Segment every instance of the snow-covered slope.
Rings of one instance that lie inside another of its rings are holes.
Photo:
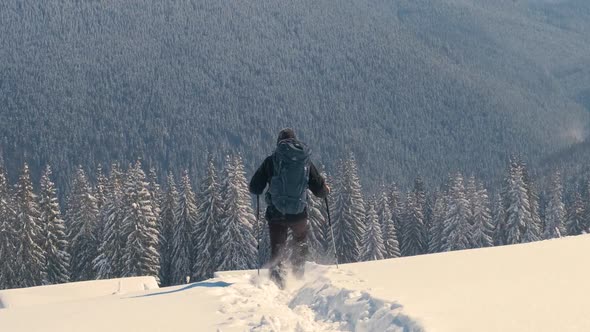
[[[341,280],[333,281],[345,287],[369,288],[373,296],[390,299],[395,299],[404,305],[404,312],[414,317],[418,317],[427,331],[471,332],[498,331],[529,331],[533,332],[556,331],[590,331],[590,266],[587,261],[590,250],[590,236],[585,235],[558,240],[545,241],[527,244],[405,258],[384,262],[373,262],[346,266],[346,270],[366,284]]]
[[[305,281],[289,280],[288,290],[280,291],[265,278],[257,278],[256,271],[218,273],[215,279],[188,285],[152,290],[142,278],[123,279],[129,286],[123,290],[104,292],[107,284],[120,284],[121,280],[92,282],[0,292],[0,302],[9,307],[0,311],[0,330],[5,331],[270,331],[433,331],[437,332],[486,331],[590,331],[590,317],[587,313],[590,303],[590,267],[585,263],[590,249],[590,235],[522,245],[439,254],[373,262],[343,265],[339,268],[310,265]]]

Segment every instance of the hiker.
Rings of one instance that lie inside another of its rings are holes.
[[[308,250],[306,239],[309,228],[307,218],[307,189],[309,188],[314,195],[321,198],[326,197],[330,191],[323,178],[310,160],[310,150],[305,144],[297,140],[294,132],[290,127],[280,131],[275,152],[266,158],[252,178],[249,187],[251,194],[261,195],[268,184],[268,189],[265,195],[267,206],[265,217],[268,223],[271,247],[271,258],[269,264],[270,278],[283,289],[285,272],[284,265],[288,229],[292,230],[293,244],[291,260],[293,274],[298,278],[303,277],[305,260]]]

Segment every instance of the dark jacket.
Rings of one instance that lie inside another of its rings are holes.
[[[271,155],[266,158],[263,163],[258,169],[250,181],[249,189],[252,194],[258,195],[262,195],[266,187],[270,182],[273,175],[273,156]],[[324,178],[319,173],[317,169],[313,163],[310,163],[310,169],[309,174],[308,187],[314,195],[320,198],[326,197],[328,193]],[[308,217],[307,207],[301,214],[289,215],[290,214],[284,215],[270,204],[269,204],[266,211],[266,219],[270,221],[299,221]]]

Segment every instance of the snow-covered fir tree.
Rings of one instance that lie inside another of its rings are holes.
[[[252,198],[249,189],[249,183],[246,174],[244,162],[243,158],[241,154],[237,154],[234,158],[235,171],[236,177],[240,186],[238,186],[241,202],[246,209],[247,213],[244,215],[249,215],[248,220],[250,221],[251,227],[255,227],[256,223],[254,212],[252,206]]]
[[[308,192],[308,203],[307,207],[308,211],[308,218],[309,230],[307,240],[309,248],[309,254],[308,259],[318,263],[324,263],[324,259],[326,258],[326,238],[324,225],[328,222],[325,215],[322,211],[326,209],[322,199],[315,197],[312,192]]]
[[[407,193],[404,215],[402,220],[401,245],[401,252],[402,256],[411,256],[423,254],[427,245],[425,242],[424,218],[422,205],[420,204],[415,191]]]
[[[426,254],[428,247],[428,239],[429,229],[432,222],[431,218],[432,214],[427,195],[424,183],[421,177],[417,177],[414,182],[414,193],[416,208],[420,210],[422,215],[422,237],[421,241],[423,245],[422,244],[421,252]]]
[[[111,166],[111,172],[104,190],[105,200],[99,214],[99,218],[104,226],[97,256],[93,262],[96,270],[98,279],[118,278],[123,276],[125,264],[123,257],[127,239],[122,226],[124,216],[123,209],[123,176],[119,167],[116,163]]]
[[[14,199],[1,158],[0,159],[0,272],[0,289],[14,288],[17,287],[18,275],[17,253],[19,246],[19,235],[17,232],[17,216],[16,205]]]
[[[390,206],[389,196],[387,192],[383,192],[378,202],[378,217],[382,233],[384,248],[383,256],[387,259],[390,258],[396,258],[401,256],[398,239],[397,232],[394,224],[393,217]]]
[[[147,177],[148,185],[148,189],[151,195],[152,209],[153,212],[156,217],[156,223],[159,236],[157,247],[159,255],[161,251],[160,247],[162,244],[162,237],[160,233],[161,227],[161,219],[160,221],[161,212],[164,196],[162,189],[158,181],[158,176],[156,168],[152,166],[149,170]],[[161,274],[161,268],[162,258],[160,255],[160,276]]]
[[[539,197],[537,193],[536,187],[529,175],[527,166],[525,162],[521,160],[519,164],[522,170],[523,179],[526,189],[528,197],[530,210],[531,219],[530,222],[525,224],[525,228],[522,241],[524,243],[537,241],[541,240],[542,227],[543,227],[540,215],[539,202]]]
[[[446,242],[444,236],[444,227],[445,217],[447,209],[447,198],[445,194],[439,191],[435,196],[435,202],[433,212],[432,222],[431,227],[429,233],[430,233],[429,237],[428,250],[429,253],[437,253],[443,251],[446,245]]]
[[[91,280],[96,278],[96,271],[94,267],[94,260],[98,255],[99,241],[96,237],[97,220],[99,215],[96,198],[93,195],[91,186],[81,165],[77,170],[73,181],[67,203],[66,224],[68,230],[69,252],[71,257],[70,264],[71,271],[70,278],[73,281]]]
[[[327,242],[328,238],[327,232],[330,232],[327,217],[325,200],[317,197],[309,190],[307,194],[308,202],[308,215],[309,231],[307,241],[309,248],[308,260],[310,260],[322,264],[329,264],[334,262],[334,255],[328,256],[328,252],[330,243]],[[322,166],[320,166],[320,173],[328,184],[328,178]]]
[[[96,203],[99,214],[97,219],[96,230],[96,234],[95,236],[100,242],[103,237],[103,233],[106,226],[105,221],[100,215],[106,200],[106,192],[108,184],[108,179],[105,175],[101,164],[99,164],[97,168],[96,177],[96,187],[94,188],[93,195],[96,199]]]
[[[222,188],[222,196],[224,209],[225,209],[221,223],[220,246],[216,256],[219,271],[248,269],[256,267],[258,261],[256,248],[257,242],[254,232],[256,220],[251,205],[251,200],[242,160],[240,156],[228,157],[225,162],[224,180]]]
[[[551,178],[551,185],[549,195],[549,201],[547,206],[546,215],[545,226],[543,234],[543,238],[546,239],[558,238],[566,235],[564,226],[566,213],[565,212],[565,207],[563,201],[563,189],[560,172],[556,170]]]
[[[378,216],[373,202],[368,204],[367,217],[365,224],[365,231],[363,235],[362,243],[361,260],[366,261],[379,260],[384,258],[385,248]]]
[[[45,277],[44,284],[57,284],[69,282],[69,266],[70,256],[67,250],[68,244],[64,220],[62,218],[56,191],[55,186],[51,179],[52,173],[50,166],[48,164],[40,180],[40,201],[41,223],[43,226],[43,244],[42,249],[45,254]]]
[[[193,253],[193,243],[192,236],[198,221],[198,212],[195,194],[193,190],[188,170],[185,170],[182,174],[179,199],[176,214],[177,221],[174,230],[172,243],[171,280],[171,284],[182,284],[186,282],[186,277],[192,277]]]
[[[338,262],[343,263],[357,262],[360,258],[362,237],[365,229],[364,224],[366,217],[365,206],[355,158],[353,154],[350,154],[349,159],[340,164],[335,191],[334,218],[334,233],[338,255]]]
[[[571,205],[568,210],[566,222],[566,226],[567,234],[571,236],[574,235],[578,235],[588,232],[588,224],[585,218],[585,205],[581,195],[579,192],[575,192],[573,197],[573,201]]]
[[[494,245],[499,246],[505,244],[505,229],[506,215],[504,205],[504,201],[501,194],[497,193],[495,197],[494,202],[494,207],[492,215],[492,223],[494,227],[494,231],[493,235]]]
[[[394,182],[389,189],[388,193],[388,197],[390,206],[391,216],[391,220],[396,233],[397,237],[398,244],[401,252],[401,244],[402,238],[401,234],[403,233],[402,224],[404,213],[404,205],[402,199],[401,194],[396,184]],[[382,224],[382,229],[385,229],[385,225]]]
[[[173,274],[174,230],[176,229],[178,221],[177,216],[179,200],[179,195],[174,177],[171,171],[167,177],[166,191],[163,196],[159,221],[160,243],[159,249],[161,266],[160,273],[160,284],[164,286],[174,285],[174,281],[172,280]]]
[[[108,184],[108,179],[105,175],[101,164],[100,163],[97,167],[96,186],[95,194],[97,203],[97,207],[100,211],[102,208],[105,203],[106,199],[106,192]]]
[[[451,185],[449,187],[449,196],[447,212],[445,216],[444,227],[444,236],[446,239],[446,243],[442,249],[446,251],[469,249],[471,246],[470,236],[471,238],[471,226],[469,222],[472,219],[470,206],[469,202],[465,196],[465,190],[463,182],[463,176],[458,172],[453,178]]]
[[[125,277],[138,276],[153,276],[157,278],[159,276],[160,260],[158,249],[159,239],[159,233],[157,225],[157,218],[154,212],[152,199],[152,195],[149,190],[149,183],[139,161],[129,170],[125,184],[124,211],[125,216],[123,220],[123,233],[127,235],[127,239],[123,257],[125,263],[125,267],[123,273]]]
[[[465,184],[465,195],[469,203],[469,207],[471,212],[472,219],[468,221],[473,225],[475,221],[472,217],[475,217],[475,210],[477,206],[478,201],[478,197],[477,182],[475,176],[471,175],[467,180]]]
[[[486,189],[485,189],[481,183],[476,189],[474,196],[470,199],[472,203],[472,217],[473,223],[471,226],[471,246],[474,248],[490,247],[494,245],[493,237],[494,233],[494,228],[491,214],[489,197]]]
[[[195,260],[193,268],[193,275],[195,280],[204,280],[212,277],[217,268],[217,264],[215,256],[220,247],[219,238],[221,231],[221,219],[223,211],[220,187],[218,181],[217,172],[213,158],[209,155],[208,162],[207,173],[205,177],[201,182],[201,186],[199,195],[198,216],[198,221],[194,231],[194,254]]]
[[[506,216],[503,225],[503,234],[502,244],[515,244],[523,242],[527,226],[533,223],[531,212],[528,190],[524,181],[522,165],[517,160],[511,160],[509,172],[505,181],[505,188],[503,192],[505,196],[503,199]]]
[[[43,228],[38,202],[38,197],[34,192],[28,165],[25,164],[17,185],[16,190],[17,219],[16,230],[19,237],[19,241],[16,260],[17,264],[18,287],[28,287],[41,285],[46,278],[45,263],[45,257],[43,249]]]

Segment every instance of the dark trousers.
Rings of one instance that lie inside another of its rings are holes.
[[[294,271],[302,270],[304,265],[308,250],[306,239],[309,228],[307,218],[300,221],[269,221],[268,225],[269,229],[271,246],[271,252],[270,267],[272,268],[281,266],[286,259],[287,245],[290,245],[292,250],[290,260]],[[292,235],[292,243],[287,244],[288,232],[290,228]]]

